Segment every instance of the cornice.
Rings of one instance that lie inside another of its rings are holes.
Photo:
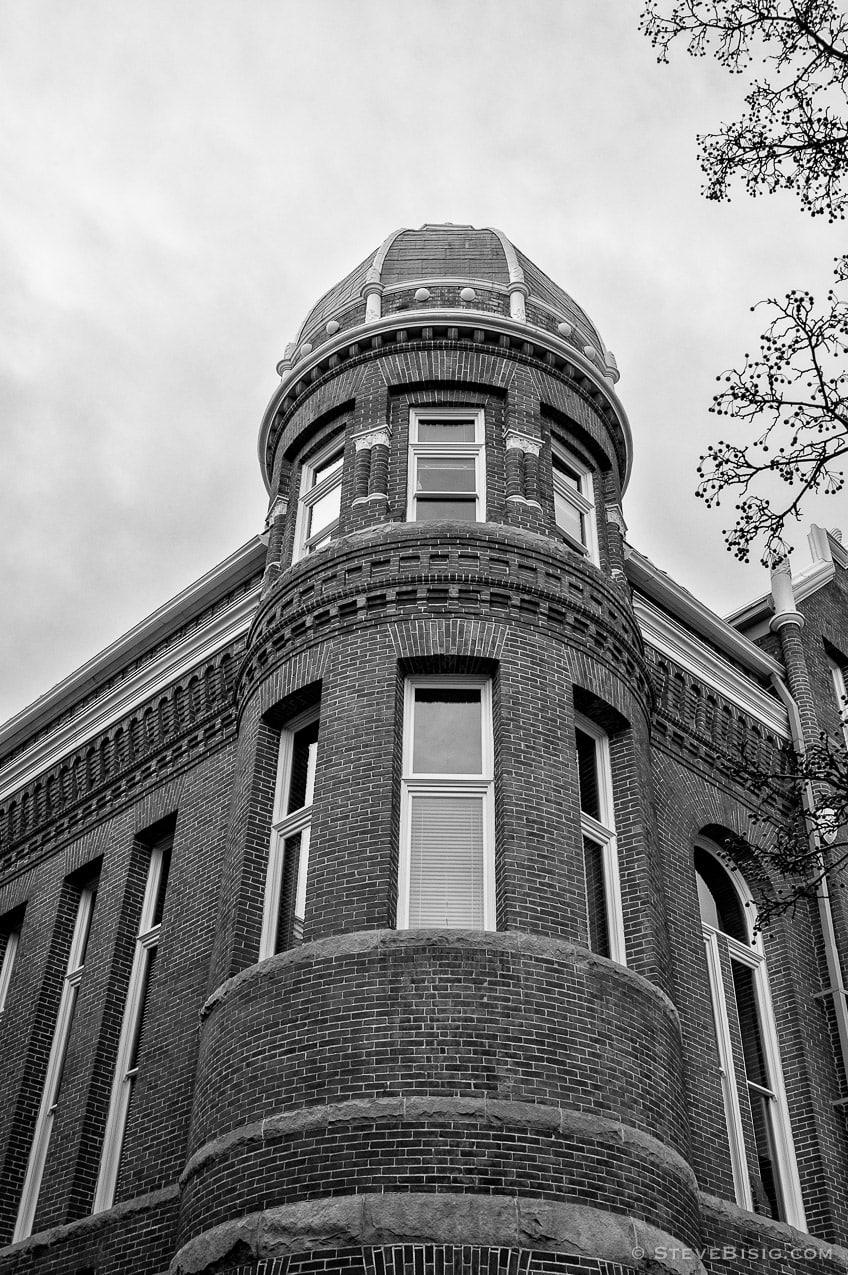
[[[259,583],[103,694],[13,758],[0,769],[0,796],[1,800],[167,686],[240,635],[247,632],[259,601]],[[132,653],[155,643],[155,634],[164,628],[166,615],[174,623],[211,604],[215,591],[223,594],[235,585],[233,574],[237,564],[242,575],[247,564],[253,568],[264,560],[264,547],[260,542],[252,542],[101,653],[46,696],[7,724],[6,735],[11,735],[13,727],[21,735],[30,721],[29,734],[38,729],[38,720],[57,714],[70,694],[69,687],[75,687],[77,697],[85,695],[101,668],[110,668],[121,651],[124,663],[132,659]],[[256,553],[255,544],[259,543],[263,554]]]
[[[363,284],[362,292],[332,311],[332,321],[341,322],[353,311],[361,309],[364,291],[369,288],[381,287],[384,300],[423,287],[430,289],[473,287],[483,293],[493,293],[507,300],[516,289],[520,289],[532,305],[549,316],[555,322],[562,322],[564,317],[561,309],[531,292],[524,281],[505,284],[472,276],[424,275],[395,284],[383,285],[368,280]],[[615,382],[619,379],[618,369],[611,354],[598,334],[577,319],[566,320],[576,343],[578,336],[582,343],[595,349],[607,362],[606,368],[595,368]],[[305,343],[320,331],[328,332],[323,318],[300,330],[296,340],[288,345],[282,363],[289,361],[293,370],[296,360],[306,357],[301,351]],[[423,311],[423,306],[416,302],[415,308],[390,313],[382,317],[389,318],[405,314],[414,317]],[[352,331],[371,326],[375,320],[368,320],[354,328],[344,328],[335,334],[339,340]],[[537,326],[530,319],[516,320],[521,326],[535,332],[548,330]],[[461,314],[478,314],[482,312],[463,305]],[[580,354],[580,346],[567,343],[568,349]],[[327,347],[327,341],[322,341],[321,345],[314,348],[315,354]],[[489,318],[493,317],[492,311],[484,311]],[[439,308],[439,313],[447,312]]]
[[[395,312],[341,331],[308,353],[301,355],[291,367],[284,369],[281,379],[264,412],[260,429],[258,447],[260,467],[267,490],[271,490],[266,458],[268,437],[283,401],[298,383],[310,380],[313,373],[348,346],[365,342],[388,333],[406,329],[459,327],[479,329],[538,346],[574,366],[606,401],[623,432],[627,462],[621,490],[626,488],[632,464],[633,445],[632,434],[627,414],[610,381],[595,362],[559,336],[531,324],[467,306],[460,308],[419,308]]]
[[[634,598],[634,609],[645,643],[689,671],[740,709],[765,725],[770,730],[783,738],[789,738],[790,732],[785,708],[764,690],[748,680],[734,667],[723,662],[718,654],[637,594]]]
[[[632,585],[675,616],[698,634],[723,650],[728,656],[763,678],[784,674],[782,665],[755,645],[669,577],[630,545],[625,545],[625,574]]]

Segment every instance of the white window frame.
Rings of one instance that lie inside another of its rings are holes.
[[[429,456],[472,457],[475,462],[475,522],[485,521],[486,510],[485,455],[485,415],[483,409],[441,408],[418,409],[412,408],[409,415],[409,443],[407,493],[407,521],[416,522],[416,501],[419,494],[416,490],[417,463],[420,458]],[[429,421],[468,420],[474,423],[474,440],[462,442],[438,441],[420,442],[418,438],[418,424]],[[431,496],[435,493],[420,493]]]
[[[841,722],[843,737],[847,748],[848,746],[848,697],[848,686],[846,686],[845,670],[837,661],[830,659],[830,666],[836,699]]]
[[[287,723],[280,735],[274,804],[264,900],[259,960],[263,960],[275,954],[286,840],[300,833],[299,862],[294,908],[296,918],[304,919],[305,901],[315,777],[315,766],[308,767],[304,805],[297,810],[287,814],[294,756],[295,735],[302,729],[320,719],[320,706],[306,711]]]
[[[86,886],[80,891],[71,943],[41,1098],[12,1240],[13,1244],[29,1236],[32,1232],[54,1120],[58,1105],[64,1063],[84,967],[85,954],[90,930],[96,891],[94,887]]]
[[[299,496],[297,510],[293,562],[302,559],[323,545],[325,541],[338,535],[339,518],[312,536],[307,535],[309,516],[314,505],[337,487],[341,490],[343,481],[345,441],[343,435],[337,435],[314,456],[302,464]],[[341,454],[341,465],[315,486],[314,479],[315,473],[334,457]]]
[[[409,929],[411,834],[412,799],[416,796],[477,796],[481,797],[483,840],[483,930],[494,930],[496,926],[494,843],[494,758],[491,679],[477,676],[413,676],[405,680],[401,802],[401,831],[398,878],[397,929]],[[481,692],[482,768],[479,774],[450,775],[412,772],[415,691],[422,688],[455,689],[479,688]]]
[[[606,910],[611,959],[623,965],[627,965],[616,833],[614,818],[612,778],[610,760],[609,739],[605,732],[589,719],[580,714],[575,714],[575,727],[594,740],[599,803],[600,821],[581,809],[581,852],[583,838],[590,840],[601,848],[602,856]],[[585,883],[585,893],[588,925],[588,883]]]
[[[572,533],[556,522],[557,528],[571,546],[588,557],[591,562],[597,565],[599,559],[598,550],[596,511],[594,495],[594,473],[562,444],[553,439],[552,444],[552,477],[554,494],[562,497],[582,516],[585,536],[582,540],[574,537]],[[579,489],[575,490],[561,478],[555,464],[555,459],[567,466],[577,476]]]
[[[739,900],[750,942],[744,943],[702,920],[702,925],[715,1026],[736,1203],[743,1209],[753,1212],[754,1207],[747,1152],[757,1153],[746,1144],[742,1110],[742,1100],[749,1101],[747,1094],[740,1095],[736,1077],[738,1062],[744,1073],[744,1060],[733,1050],[733,1037],[725,990],[725,971],[732,980],[732,971],[726,968],[721,945],[726,944],[727,961],[742,963],[754,971],[754,986],[764,1058],[773,1089],[767,1090],[749,1081],[747,1086],[773,1098],[772,1124],[779,1188],[786,1216],[785,1221],[803,1231],[807,1230],[773,1009],[761,936],[752,932],[757,913],[754,900],[741,873],[724,863],[708,841],[698,840],[697,848],[712,857],[729,877]]]
[[[122,1150],[133,1087],[138,1075],[138,1066],[131,1067],[132,1057],[142,1024],[152,952],[159,946],[162,923],[153,923],[168,846],[158,845],[151,849],[145,892],[125,1005],[99,1171],[92,1212],[97,1213],[112,1207],[119,1174]]]
[[[20,928],[16,926],[6,931],[6,943],[0,963],[0,1017],[4,1012],[20,939]]]

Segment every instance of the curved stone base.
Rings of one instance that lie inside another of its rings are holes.
[[[643,1271],[704,1275],[704,1268],[693,1250],[665,1232],[638,1219],[579,1204],[499,1195],[473,1196],[448,1193],[387,1193],[379,1195],[344,1196],[271,1208],[214,1227],[184,1244],[171,1264],[170,1275],[307,1275],[469,1275],[622,1275]]]

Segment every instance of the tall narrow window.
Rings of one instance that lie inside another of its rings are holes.
[[[3,1014],[10,986],[19,944],[22,922],[22,910],[16,910],[15,915],[9,914],[0,924],[0,1017]]]
[[[402,840],[399,881],[398,928],[494,929],[493,764],[490,681],[478,678],[411,678],[406,684],[402,808]]]
[[[555,442],[552,447],[552,463],[555,522],[571,544],[596,562],[598,558],[592,473],[573,456]]]
[[[594,952],[626,964],[621,905],[616,839],[614,826],[608,740],[605,734],[586,718],[578,717],[575,732],[589,936],[590,946]]]
[[[742,1207],[806,1229],[764,959],[758,939],[753,943],[749,927],[752,901],[739,875],[730,876],[704,843],[695,850],[695,868],[712,1001],[736,1201]]]
[[[261,960],[302,942],[313,795],[317,760],[319,721],[318,709],[314,709],[293,720],[281,733],[278,760],[274,810],[268,865],[260,953]]]
[[[836,699],[842,723],[843,735],[847,746],[848,744],[848,687],[846,680],[845,667],[843,663],[831,659],[830,666]]]
[[[91,881],[79,889],[70,948],[48,1062],[46,1075],[13,1236],[13,1243],[26,1238],[32,1231],[55,1115],[58,1107],[65,1057],[74,1017],[80,984],[83,976],[86,951],[96,896],[96,882]]]
[[[173,831],[151,847],[145,891],[118,1047],[118,1051],[93,1209],[94,1213],[110,1208],[114,1202],[123,1145],[139,1070],[150,987],[158,948],[170,865]]]
[[[300,495],[298,508],[295,541],[295,560],[302,558],[327,544],[337,533],[341,506],[344,448],[343,442],[338,439],[302,467]]]
[[[410,432],[408,498],[408,520],[415,521],[448,520],[482,521],[485,517],[484,417],[483,411],[464,411],[457,409],[444,409],[437,411],[412,410],[410,414]]]

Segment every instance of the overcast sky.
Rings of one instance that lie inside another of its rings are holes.
[[[765,589],[761,567],[738,568],[723,547],[720,518],[694,499],[696,458],[720,428],[707,412],[717,371],[738,361],[760,330],[751,303],[797,284],[824,292],[843,233],[804,216],[789,197],[707,204],[701,197],[694,135],[733,115],[743,86],[710,62],[680,56],[663,69],[638,29],[635,0],[146,0],[0,0],[0,426],[2,433],[0,720],[16,711],[262,529],[267,502],[256,458],[258,423],[277,382],[275,364],[313,301],[397,227],[441,220],[497,226],[585,308],[616,355],[635,441],[635,471],[624,503],[631,542],[722,614]],[[848,523],[845,497],[816,515],[829,526]]]

